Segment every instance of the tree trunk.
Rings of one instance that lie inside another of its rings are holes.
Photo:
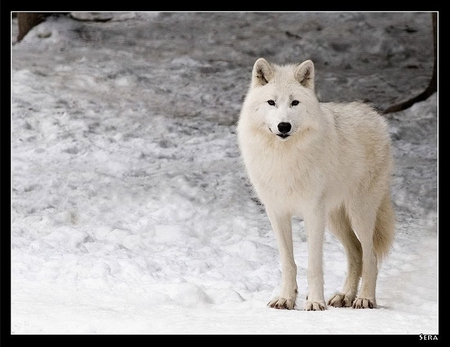
[[[431,14],[432,16],[433,33],[434,45],[434,58],[433,73],[431,79],[427,88],[423,92],[416,96],[411,99],[405,101],[396,105],[391,106],[382,112],[384,114],[401,111],[411,107],[414,103],[425,100],[430,96],[437,91],[437,13],[435,12]]]
[[[45,20],[45,18],[46,14],[40,13],[34,13],[18,12],[17,14],[19,31],[17,39],[19,43],[23,38],[32,28],[40,23]]]

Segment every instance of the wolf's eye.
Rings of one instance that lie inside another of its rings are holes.
[[[296,106],[300,103],[299,102],[298,100],[294,100],[291,102],[291,106]]]
[[[275,106],[275,101],[271,99],[267,101],[268,104],[272,106]]]

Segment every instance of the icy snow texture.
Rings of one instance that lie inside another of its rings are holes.
[[[422,91],[431,75],[432,57],[424,47],[431,46],[431,19],[429,14],[323,13],[140,13],[104,14],[113,19],[106,23],[79,22],[66,17],[51,18],[33,29],[12,51],[12,328],[12,333],[302,333],[322,334],[437,333],[437,169],[437,116],[435,96],[403,112],[389,116],[396,163],[392,192],[398,218],[396,239],[390,257],[381,265],[377,290],[378,310],[329,309],[323,312],[302,312],[307,287],[306,278],[307,249],[302,220],[294,220],[294,246],[298,272],[299,293],[296,311],[278,311],[264,306],[279,289],[280,269],[278,253],[270,225],[245,176],[236,143],[235,124],[249,82],[252,63],[260,56],[282,64],[311,58],[316,62],[318,94],[324,102],[369,99],[380,109]],[[327,298],[341,288],[346,269],[343,247],[328,232],[324,248],[325,292]],[[78,19],[89,20],[96,15],[78,14]]]

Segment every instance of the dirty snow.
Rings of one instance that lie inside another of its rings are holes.
[[[268,219],[252,191],[241,164],[236,139],[236,121],[249,81],[252,64],[260,55],[279,64],[312,58],[316,62],[318,94],[323,101],[368,100],[380,109],[422,91],[431,76],[432,56],[424,47],[432,47],[431,14],[421,13],[107,13],[97,15],[110,22],[91,22],[97,14],[74,14],[78,21],[66,16],[50,17],[12,47],[11,190],[11,334],[35,333],[230,334],[438,334],[437,127],[436,95],[410,109],[388,116],[397,166],[393,179],[393,198],[397,215],[397,235],[389,258],[381,265],[377,290],[378,310],[331,309],[321,312],[302,311],[307,291],[306,274],[307,250],[303,222],[294,219],[294,243],[299,289],[296,311],[272,310],[265,305],[278,292],[281,273],[278,253]],[[346,268],[343,247],[327,232],[324,247],[325,294],[327,298],[341,288]],[[13,19],[13,42],[18,22]]]

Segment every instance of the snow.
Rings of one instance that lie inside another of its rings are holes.
[[[278,293],[281,274],[278,252],[270,225],[245,176],[236,141],[236,120],[249,82],[252,64],[260,55],[277,62],[292,62],[308,53],[317,60],[318,92],[322,100],[344,101],[367,98],[381,108],[418,92],[426,86],[433,58],[419,53],[430,41],[429,14],[322,13],[107,13],[72,15],[80,22],[66,16],[50,17],[12,47],[11,183],[11,262],[11,334],[35,334],[167,334],[438,334],[437,111],[435,95],[407,110],[387,116],[393,141],[396,168],[393,180],[393,196],[397,217],[397,234],[390,256],[381,264],[377,289],[378,309],[362,310],[329,307],[325,312],[302,311],[307,291],[306,275],[307,251],[303,222],[295,218],[293,226],[299,290],[296,311],[268,309],[267,302]],[[346,269],[343,247],[327,232],[324,248],[325,298],[341,288]],[[96,17],[109,22],[88,22]],[[13,20],[13,37],[18,22]]]

